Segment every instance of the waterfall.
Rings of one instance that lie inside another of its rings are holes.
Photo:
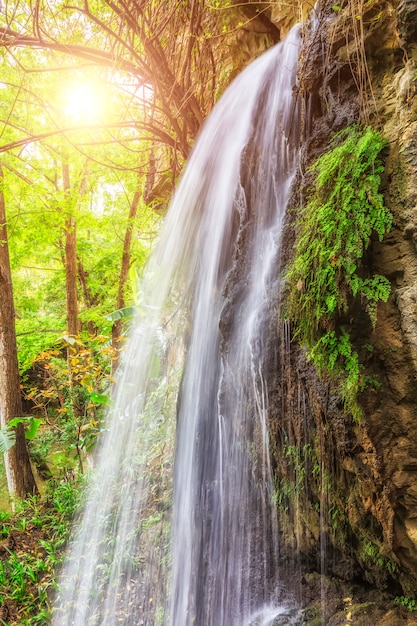
[[[268,431],[268,383],[266,355],[270,350],[268,329],[274,322],[280,285],[280,250],[285,211],[297,165],[298,141],[298,109],[294,95],[300,31],[296,26],[287,38],[249,66],[226,91],[202,129],[166,219],[160,241],[146,271],[139,293],[140,305],[120,371],[113,404],[97,455],[95,473],[62,574],[60,594],[54,611],[54,626],[165,624],[173,626],[245,626],[274,623],[285,610],[279,603],[277,524],[273,504],[273,488]],[[180,377],[178,400],[175,391]]]

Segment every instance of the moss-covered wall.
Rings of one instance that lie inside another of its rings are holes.
[[[270,382],[275,410],[272,417],[276,446],[277,503],[280,510],[284,549],[282,562],[289,568],[296,547],[303,566],[355,583],[368,584],[397,598],[397,603],[407,603],[417,596],[417,201],[417,102],[415,85],[417,54],[417,3],[411,0],[402,2],[372,1],[361,3],[351,0],[338,4],[323,2],[317,18],[305,28],[299,72],[299,89],[305,112],[302,172],[297,181],[287,225],[284,262],[292,263],[299,229],[296,223],[312,191],[313,174],[307,168],[328,149],[331,135],[354,123],[372,126],[384,135],[388,143],[382,154],[385,165],[381,187],[385,202],[393,216],[393,228],[380,242],[376,235],[362,261],[362,275],[381,274],[389,279],[392,291],[387,303],[378,303],[376,327],[372,327],[365,298],[353,298],[337,323],[347,329],[360,358],[363,375],[371,377],[377,384],[357,393],[363,416],[356,422],[340,393],[340,379],[323,371],[320,377],[295,337],[290,351],[281,349],[280,364],[271,365]],[[394,608],[393,620],[376,623],[402,624],[411,618]],[[282,347],[288,335],[288,322],[280,322],[283,334],[276,341]],[[293,334],[300,320],[290,321]],[[300,588],[299,593],[307,599],[309,593]],[[276,372],[284,369],[284,381]],[[352,218],[352,229],[359,227]]]

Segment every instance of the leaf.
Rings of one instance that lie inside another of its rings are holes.
[[[8,425],[0,429],[0,453],[3,453],[7,451],[12,448],[15,443],[16,437],[14,432],[9,425]]]
[[[341,10],[341,6],[337,5],[332,5],[331,9],[335,11],[339,11]]]
[[[26,439],[30,440],[34,439],[37,433],[42,420],[38,418],[31,417],[29,421],[29,426],[26,430],[25,433]]]
[[[138,308],[134,306],[129,306],[114,311],[106,315],[105,318],[110,321],[116,321],[120,319],[129,319],[133,318]]]
[[[21,423],[28,426],[25,429],[25,438],[32,441],[35,437],[42,421],[41,419],[30,416],[28,417],[18,417],[14,418],[8,422],[8,426],[12,427],[16,427],[17,425]]]
[[[110,398],[108,395],[104,394],[95,393],[91,393],[90,397],[91,401],[95,404],[104,405],[109,405],[110,403]]]

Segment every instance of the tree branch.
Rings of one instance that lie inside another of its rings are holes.
[[[143,68],[139,69],[137,65],[127,60],[120,58],[116,58],[108,52],[77,44],[68,44],[55,41],[48,41],[31,36],[21,34],[7,27],[4,27],[0,29],[0,47],[10,48],[15,47],[28,47],[46,49],[62,52],[75,57],[84,59],[103,66],[111,67],[126,71],[134,75],[139,75],[143,77]]]
[[[16,332],[16,337],[40,333],[48,333],[63,334],[65,333],[65,329],[58,330],[50,329],[32,329],[34,330],[17,333]]]
[[[50,137],[71,132],[76,132],[82,130],[90,130],[112,128],[136,128],[151,132],[163,143],[172,147],[175,147],[175,140],[162,130],[153,128],[151,130],[146,124],[127,122],[120,122],[120,123],[96,125],[82,125],[71,127],[62,128],[47,132],[28,136],[18,140],[0,146],[0,153],[6,152],[18,147],[22,147],[34,142],[41,141]]]

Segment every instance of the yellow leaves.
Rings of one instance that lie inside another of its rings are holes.
[[[84,433],[92,429],[96,429],[99,425],[99,422],[96,420],[89,420],[91,421],[86,424],[85,424],[80,428],[80,432]]]
[[[46,390],[42,390],[42,394],[44,398],[50,398],[54,397],[55,393],[53,389],[44,389]]]
[[[352,615],[353,617],[352,611],[348,609],[352,604],[352,599],[351,597],[347,597],[343,599],[343,601],[346,606],[347,613],[346,616],[346,623],[342,626],[350,626],[350,623],[351,625],[353,620]]]
[[[67,341],[63,349],[52,349],[41,353],[36,360],[39,385],[33,385],[23,392],[26,398],[45,414],[60,416],[70,420],[75,418],[78,422],[78,427],[83,434],[83,445],[91,445],[98,431],[98,421],[104,408],[109,402],[107,391],[109,384],[115,380],[111,377],[112,361],[117,358],[118,351],[110,345],[110,337],[103,335],[97,335],[82,341],[80,337],[72,338],[74,342]]]
[[[38,389],[35,387],[31,387],[25,395],[25,398],[28,400],[33,400],[36,396],[38,392]],[[24,385],[20,385],[20,387],[23,391],[24,389]]]

